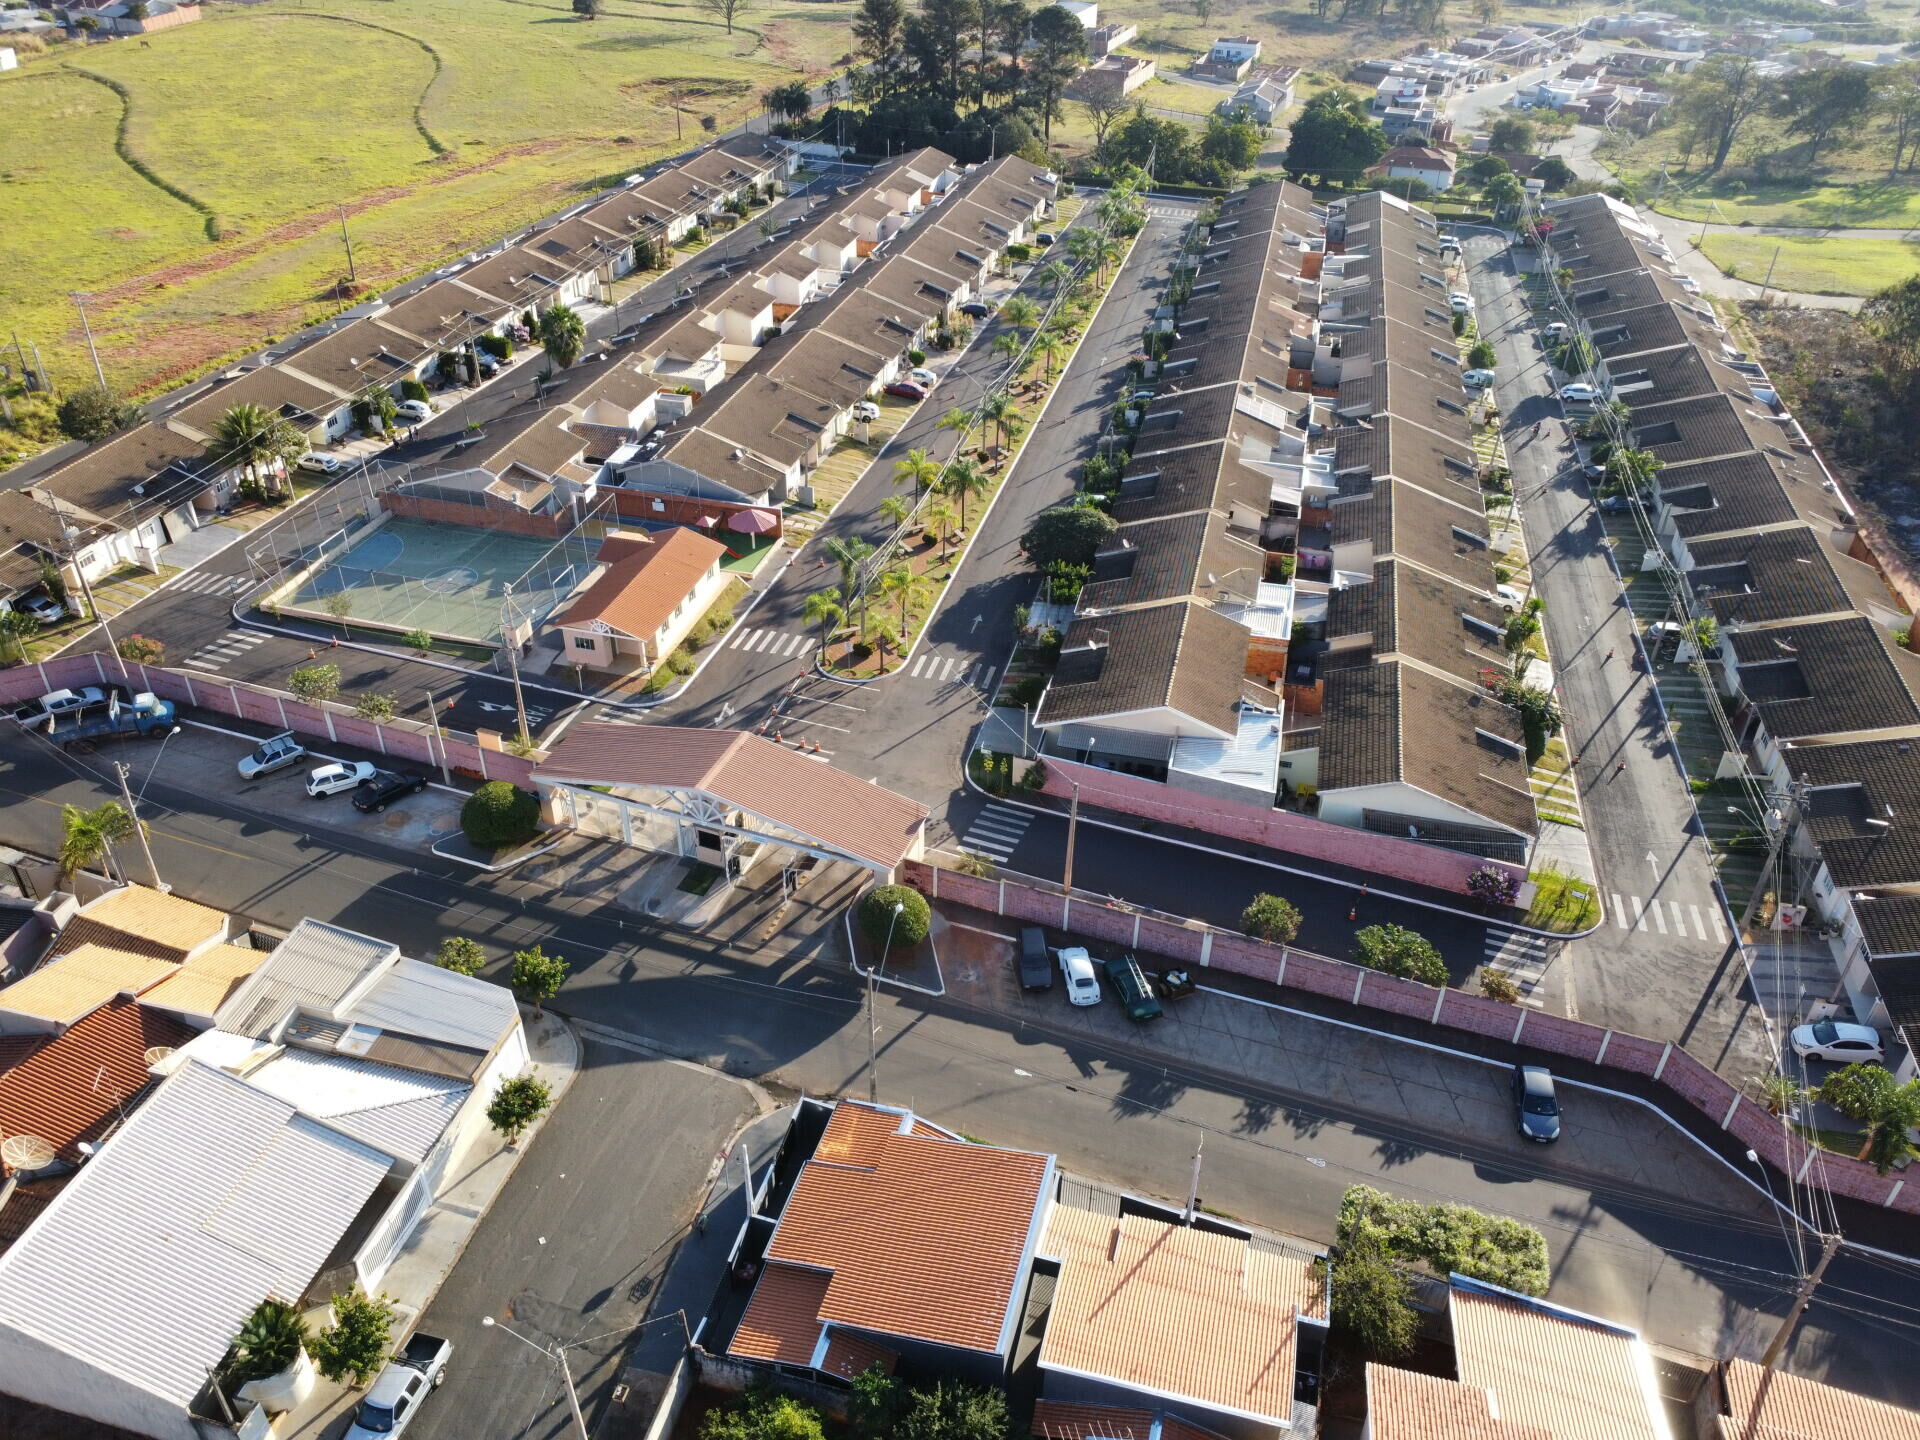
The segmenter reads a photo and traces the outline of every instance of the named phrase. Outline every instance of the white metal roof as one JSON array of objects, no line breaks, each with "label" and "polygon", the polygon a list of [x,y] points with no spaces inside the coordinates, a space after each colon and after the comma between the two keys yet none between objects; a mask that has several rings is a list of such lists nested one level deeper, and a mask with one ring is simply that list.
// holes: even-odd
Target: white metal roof
[{"label": "white metal roof", "polygon": [[239,1078],[193,1063],[165,1082],[63,1190],[29,1230],[0,1259],[0,1327],[16,1330],[183,1406],[197,1394],[252,1309],[267,1295],[295,1301],[390,1169],[392,1157],[334,1132]]},{"label": "white metal roof", "polygon": [[425,1157],[458,1112],[472,1086],[456,1080],[351,1057],[289,1048],[245,1077],[251,1083],[296,1107],[302,1112],[383,1151],[416,1164]]},{"label": "white metal roof", "polygon": [[510,991],[501,986],[461,975],[425,962],[402,958],[376,982],[372,989],[342,1019],[439,1043],[459,1045],[490,1053],[519,1020],[517,1006]]},{"label": "white metal roof", "polygon": [[309,918],[302,921],[219,1011],[215,1021],[220,1029],[259,1037],[274,1030],[292,1009],[301,1006],[332,1017],[343,1000],[399,956],[393,944]]}]

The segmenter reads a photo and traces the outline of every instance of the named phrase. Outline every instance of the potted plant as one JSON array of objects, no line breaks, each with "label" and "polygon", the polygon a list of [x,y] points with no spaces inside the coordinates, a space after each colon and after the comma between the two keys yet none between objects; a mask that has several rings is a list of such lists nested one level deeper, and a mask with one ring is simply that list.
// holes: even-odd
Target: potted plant
[{"label": "potted plant", "polygon": [[237,1399],[258,1404],[273,1414],[294,1410],[310,1396],[315,1384],[317,1370],[305,1347],[309,1337],[307,1325],[294,1305],[270,1298],[259,1303],[235,1338],[227,1375]]}]

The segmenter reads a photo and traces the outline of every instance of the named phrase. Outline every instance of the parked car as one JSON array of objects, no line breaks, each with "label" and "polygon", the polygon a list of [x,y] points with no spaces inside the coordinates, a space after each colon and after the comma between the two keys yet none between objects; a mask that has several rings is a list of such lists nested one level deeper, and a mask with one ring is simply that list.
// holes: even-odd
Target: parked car
[{"label": "parked car", "polygon": [[908,372],[908,378],[911,382],[923,386],[929,391],[937,385],[940,377],[931,369],[924,367],[915,367]]},{"label": "parked car", "polygon": [[1049,247],[1056,243],[1058,238],[1054,232],[1038,232],[1034,238],[1036,244],[1045,247]]},{"label": "parked car", "polygon": [[878,420],[880,415],[879,407],[873,401],[859,401],[852,408],[852,418],[857,421],[870,422]]},{"label": "parked car", "polygon": [[376,771],[372,776],[360,782],[354,790],[352,800],[354,808],[364,813],[383,812],[392,801],[423,791],[428,782],[425,776],[408,772]]},{"label": "parked car", "polygon": [[1616,514],[1631,512],[1633,505],[1632,498],[1625,494],[1616,494],[1603,497],[1598,503],[1599,508],[1602,512]]},{"label": "parked car", "polygon": [[898,380],[885,385],[885,393],[891,396],[916,401],[924,400],[929,392],[925,388],[909,380]]},{"label": "parked car", "polygon": [[1493,369],[1480,368],[1463,371],[1461,378],[1463,385],[1469,388],[1479,389],[1491,386],[1496,383],[1496,373]]},{"label": "parked car", "polygon": [[985,302],[975,301],[970,301],[958,307],[959,313],[974,319],[984,319],[994,314],[994,308]]},{"label": "parked car", "polygon": [[94,741],[141,737],[162,739],[176,731],[174,705],[147,691],[124,702],[116,695],[107,707],[50,716],[47,723],[48,739],[70,751],[88,749]]},{"label": "parked car", "polygon": [[1100,987],[1092,959],[1085,947],[1067,947],[1058,951],[1058,960],[1065,982],[1068,999],[1074,1006],[1091,1006],[1099,1003],[1101,998]]},{"label": "parked car", "polygon": [[1454,314],[1465,314],[1471,312],[1475,307],[1475,303],[1471,295],[1466,292],[1454,292],[1449,295],[1450,306]]},{"label": "parked car", "polygon": [[1548,340],[1557,340],[1564,339],[1569,333],[1569,326],[1563,322],[1552,322],[1544,327],[1543,334]]},{"label": "parked car", "polygon": [[377,1377],[356,1409],[345,1440],[390,1440],[408,1426],[429,1393],[444,1381],[453,1346],[448,1339],[416,1331]]},{"label": "parked car", "polygon": [[329,796],[351,790],[377,774],[377,766],[365,761],[334,762],[318,767],[311,772],[306,787],[306,793],[314,798]]},{"label": "parked car", "polygon": [[1025,991],[1051,990],[1053,982],[1053,962],[1042,928],[1034,926],[1022,927],[1019,937],[1018,966],[1021,986]]},{"label": "parked car", "polygon": [[1128,1017],[1136,1022],[1144,1022],[1161,1017],[1162,1009],[1142,968],[1133,954],[1107,960],[1105,967],[1108,980],[1113,986]]},{"label": "parked car", "polygon": [[1583,404],[1591,404],[1598,399],[1599,393],[1594,386],[1580,381],[1561,387],[1559,397],[1564,403]]},{"label": "parked car", "polygon": [[1496,584],[1496,596],[1503,609],[1511,613],[1520,610],[1526,603],[1526,597],[1517,587],[1506,583]]},{"label": "parked car", "polygon": [[409,399],[400,401],[395,412],[400,419],[417,423],[433,419],[434,412],[431,406],[426,402],[415,399]]},{"label": "parked car", "polygon": [[1878,1032],[1869,1027],[1854,1023],[1823,1020],[1794,1028],[1790,1034],[1790,1045],[1796,1055],[1804,1059],[1816,1059],[1840,1063],[1877,1062],[1883,1059],[1884,1051]]},{"label": "parked car", "polygon": [[62,689],[47,693],[35,701],[19,707],[14,713],[17,720],[29,728],[35,728],[59,716],[74,714],[107,703],[108,693],[101,687],[86,687],[82,689]]},{"label": "parked car", "polygon": [[295,462],[295,468],[310,473],[332,476],[347,470],[347,463],[337,457],[310,451]]},{"label": "parked car", "polygon": [[1461,241],[1458,235],[1443,232],[1438,235],[1438,244],[1443,252],[1449,250],[1457,251],[1461,249]]},{"label": "parked car", "polygon": [[253,751],[238,762],[238,769],[243,780],[258,778],[297,763],[308,754],[302,745],[287,731],[264,741]]},{"label": "parked car", "polygon": [[500,368],[500,361],[487,351],[477,351],[475,357],[476,368],[482,376],[494,376]]},{"label": "parked car", "polygon": [[69,614],[66,606],[42,590],[17,602],[19,608],[43,625],[56,625],[67,619]]},{"label": "parked car", "polygon": [[1561,1114],[1554,1081],[1550,1071],[1544,1067],[1520,1065],[1513,1070],[1513,1090],[1516,1107],[1517,1127],[1522,1138],[1539,1143],[1551,1143],[1561,1136]]}]

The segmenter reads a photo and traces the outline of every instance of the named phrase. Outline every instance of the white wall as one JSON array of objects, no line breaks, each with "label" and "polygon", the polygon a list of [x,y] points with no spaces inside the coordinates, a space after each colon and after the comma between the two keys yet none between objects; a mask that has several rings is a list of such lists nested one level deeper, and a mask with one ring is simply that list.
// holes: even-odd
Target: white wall
[{"label": "white wall", "polygon": [[11,1395],[161,1440],[203,1440],[182,1406],[101,1371],[71,1355],[9,1326],[0,1325],[0,1389]]},{"label": "white wall", "polygon": [[1320,791],[1319,819],[1355,828],[1363,828],[1363,809],[1377,809],[1445,823],[1475,826],[1511,833],[1507,828],[1462,806],[1446,801],[1410,784],[1392,783],[1387,784]]}]

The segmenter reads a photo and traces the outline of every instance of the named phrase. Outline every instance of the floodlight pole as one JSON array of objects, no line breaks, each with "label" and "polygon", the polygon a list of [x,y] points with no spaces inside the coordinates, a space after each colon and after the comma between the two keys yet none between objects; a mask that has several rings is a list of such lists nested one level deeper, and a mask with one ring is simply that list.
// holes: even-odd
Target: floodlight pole
[{"label": "floodlight pole", "polygon": [[514,696],[520,744],[525,748],[531,744],[528,722],[518,663],[518,644],[513,616],[511,585],[507,585],[503,602],[503,619],[506,623],[507,632],[503,637],[506,643],[511,680]]}]

